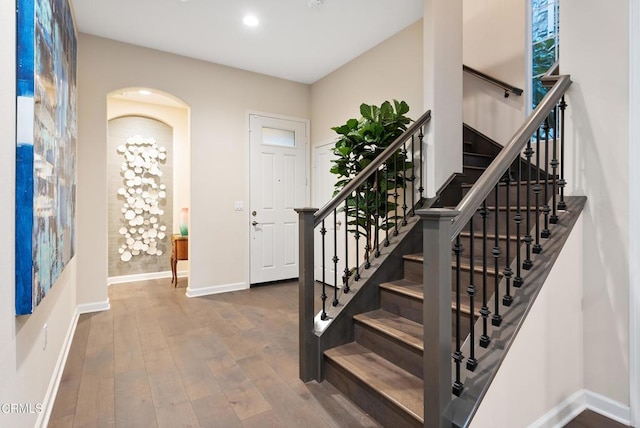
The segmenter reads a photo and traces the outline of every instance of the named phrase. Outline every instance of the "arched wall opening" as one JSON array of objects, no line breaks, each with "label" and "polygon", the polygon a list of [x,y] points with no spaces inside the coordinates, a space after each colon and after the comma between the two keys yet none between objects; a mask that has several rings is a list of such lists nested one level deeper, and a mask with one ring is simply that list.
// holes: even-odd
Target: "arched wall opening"
[{"label": "arched wall opening", "polygon": [[[169,279],[171,275],[171,236],[180,233],[182,210],[190,207],[190,153],[189,106],[175,96],[150,88],[131,87],[113,91],[107,95],[107,153],[106,157],[108,190],[108,270],[109,284],[150,279]],[[188,277],[188,259],[177,263],[178,277]],[[181,279],[181,287],[187,286]]]}]

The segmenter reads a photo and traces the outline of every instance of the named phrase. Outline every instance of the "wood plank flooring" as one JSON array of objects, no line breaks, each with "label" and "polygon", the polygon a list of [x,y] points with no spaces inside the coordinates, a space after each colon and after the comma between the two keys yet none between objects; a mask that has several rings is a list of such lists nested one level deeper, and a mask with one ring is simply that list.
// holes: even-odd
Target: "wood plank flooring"
[{"label": "wood plank flooring", "polygon": [[628,426],[612,420],[593,411],[587,409],[567,424],[564,428],[625,428]]},{"label": "wood plank flooring", "polygon": [[303,384],[298,378],[298,357],[297,282],[280,283],[237,292],[191,299],[185,297],[186,280],[181,278],[177,289],[166,279],[114,285],[109,288],[111,311],[80,316],[48,427],[306,427],[379,427],[377,423],[356,407],[327,382]]}]

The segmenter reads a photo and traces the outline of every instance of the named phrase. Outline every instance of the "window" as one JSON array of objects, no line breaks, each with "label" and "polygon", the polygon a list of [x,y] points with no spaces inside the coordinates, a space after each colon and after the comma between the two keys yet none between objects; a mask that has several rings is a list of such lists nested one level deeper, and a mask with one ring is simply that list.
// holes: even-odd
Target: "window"
[{"label": "window", "polygon": [[548,89],[542,86],[540,79],[552,65],[556,62],[559,57],[559,0],[531,0],[531,27],[532,57],[531,66],[532,86],[531,95],[532,109],[534,109],[546,94]]}]

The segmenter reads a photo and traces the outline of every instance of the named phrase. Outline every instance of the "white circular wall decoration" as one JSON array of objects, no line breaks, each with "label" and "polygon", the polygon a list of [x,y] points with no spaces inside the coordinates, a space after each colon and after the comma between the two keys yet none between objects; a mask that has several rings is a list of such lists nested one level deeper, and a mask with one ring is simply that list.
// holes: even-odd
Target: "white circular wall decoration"
[{"label": "white circular wall decoration", "polygon": [[160,207],[162,200],[166,198],[166,186],[159,182],[163,174],[160,168],[160,163],[166,160],[166,148],[158,146],[154,138],[144,138],[140,136],[134,136],[127,139],[126,144],[120,145],[117,150],[124,158],[121,168],[121,175],[124,185],[117,192],[119,199],[123,200],[122,217],[123,226],[118,230],[124,241],[119,250],[120,258],[123,262],[130,262],[133,257],[144,254],[155,256],[162,256],[162,251],[158,249],[158,242],[165,238],[166,225],[161,224],[161,216],[165,213]]}]

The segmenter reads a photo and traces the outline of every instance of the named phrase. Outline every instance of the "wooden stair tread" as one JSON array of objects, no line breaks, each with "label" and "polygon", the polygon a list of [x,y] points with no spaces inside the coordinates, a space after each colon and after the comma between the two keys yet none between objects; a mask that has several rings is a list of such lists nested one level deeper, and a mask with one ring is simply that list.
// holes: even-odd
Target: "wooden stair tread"
[{"label": "wooden stair tread", "polygon": [[494,156],[493,155],[481,153],[464,151],[463,154],[464,155],[475,156],[487,158],[494,158]]},{"label": "wooden stair tread", "polygon": [[423,380],[407,372],[368,349],[354,342],[353,342],[325,351],[325,356],[336,364],[340,366],[366,385],[420,422],[424,422],[423,397]]},{"label": "wooden stair tread", "polygon": [[[460,234],[460,237],[470,238],[470,232],[466,231],[462,231]],[[507,236],[503,234],[499,234],[497,238],[501,241],[505,241],[507,240]],[[495,234],[487,234],[487,240],[489,243],[489,240],[494,241],[495,239]],[[474,237],[477,238],[482,238],[482,232],[480,232],[474,231]],[[513,241],[517,241],[517,235],[510,235],[509,240]]]},{"label": "wooden stair tread", "polygon": [[[531,187],[532,187],[536,184],[536,180],[521,180],[520,185],[526,187],[527,183],[528,181]],[[473,187],[476,183],[461,183],[461,187],[464,188],[469,188]],[[509,186],[516,187],[518,184],[517,180],[513,181],[510,181]],[[497,185],[500,187],[506,187],[508,183],[501,182]],[[544,186],[544,182],[542,180],[539,185]],[[552,181],[550,180],[549,186],[553,185],[552,184]]]},{"label": "wooden stair tread", "polygon": [[403,317],[381,309],[355,315],[354,320],[379,331],[422,352],[424,348],[423,331],[423,326],[420,324]]},{"label": "wooden stair tread", "polygon": [[413,298],[417,300],[423,300],[423,292],[422,287],[424,286],[420,283],[404,279],[383,283],[378,286],[381,288],[395,293],[404,295]]},{"label": "wooden stair tread", "polygon": [[467,165],[463,165],[463,169],[465,168],[475,170],[486,170],[487,168],[488,167],[483,167]]}]

